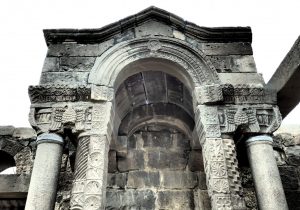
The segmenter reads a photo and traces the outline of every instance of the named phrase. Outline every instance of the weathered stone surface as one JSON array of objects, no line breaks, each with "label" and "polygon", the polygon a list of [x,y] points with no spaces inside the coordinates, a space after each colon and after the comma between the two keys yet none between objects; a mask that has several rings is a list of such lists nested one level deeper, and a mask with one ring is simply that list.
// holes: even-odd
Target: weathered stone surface
[{"label": "weathered stone surface", "polygon": [[27,194],[30,180],[30,175],[0,175],[0,198],[25,198]]},{"label": "weathered stone surface", "polygon": [[48,46],[48,49],[47,56],[55,56],[59,57],[64,56],[93,56],[91,57],[99,56],[114,44],[114,40],[111,39],[100,44],[86,44],[88,45],[82,44],[75,44],[71,43],[61,44],[53,44]]},{"label": "weathered stone surface", "polygon": [[256,67],[253,56],[251,55],[246,55],[242,56],[238,55],[233,55],[229,56],[208,56],[209,59],[214,63],[215,67],[218,72],[226,73],[239,72],[248,73],[250,72],[255,73],[256,71]]},{"label": "weathered stone surface", "polygon": [[166,209],[183,210],[187,210],[194,209],[194,202],[193,193],[190,189],[189,191],[159,191],[157,195],[157,205],[158,205],[156,209]]},{"label": "weathered stone surface", "polygon": [[31,140],[35,140],[37,136],[36,131],[34,129],[30,128],[23,127],[19,127],[15,129],[13,134],[12,136],[17,139],[20,140],[27,140],[25,139]]},{"label": "weathered stone surface", "polygon": [[287,163],[290,165],[299,166],[300,164],[300,147],[298,144],[297,146],[291,147],[289,147],[285,148],[285,153],[287,157]]},{"label": "weathered stone surface", "polygon": [[282,183],[284,188],[287,189],[298,189],[299,185],[298,176],[297,171],[295,167],[287,166],[282,166],[278,168],[280,173]]},{"label": "weathered stone surface", "polygon": [[125,156],[121,156],[119,155],[121,154],[117,153],[118,166],[118,170],[122,172],[133,170],[143,169],[144,167],[144,152],[139,150],[129,150],[127,154]]},{"label": "weathered stone surface", "polygon": [[16,165],[17,170],[17,174],[31,174],[32,169],[33,167],[34,155],[32,149],[29,147],[25,147],[24,149],[17,153],[14,157]]},{"label": "weathered stone surface", "polygon": [[130,188],[136,188],[153,187],[158,187],[160,184],[160,176],[159,172],[143,171],[130,171],[128,174],[127,187]]},{"label": "weathered stone surface", "polygon": [[85,72],[48,72],[46,73],[42,73],[42,75],[40,79],[40,84],[55,84],[53,83],[60,84],[81,85],[86,85],[87,83],[89,73]]},{"label": "weathered stone surface", "polygon": [[207,190],[203,190],[195,189],[194,192],[194,197],[195,209],[201,209],[210,210],[211,208],[211,203],[210,198],[208,194]]},{"label": "weathered stone surface", "polygon": [[141,25],[135,28],[135,33],[137,38],[143,37],[154,36],[166,36],[171,37],[173,36],[173,32],[171,27],[165,24],[156,21],[152,21],[151,19],[151,21],[144,23]]},{"label": "weathered stone surface", "polygon": [[207,190],[206,178],[206,174],[205,173],[200,171],[201,172],[197,172],[198,180],[198,186],[200,190]]},{"label": "weathered stone surface", "polygon": [[281,134],[277,134],[274,139],[274,142],[278,142],[278,143],[282,144],[287,147],[290,146],[298,145],[297,144],[297,139],[296,141],[295,136],[289,133],[279,133]]},{"label": "weathered stone surface", "polygon": [[108,167],[108,171],[109,173],[113,173],[117,171],[117,156],[116,151],[112,150],[110,150],[108,156],[109,162]]},{"label": "weathered stone surface", "polygon": [[78,72],[83,71],[90,71],[92,68],[95,62],[96,57],[60,57],[60,61],[59,70],[62,71],[71,71],[69,72],[76,71]]},{"label": "weathered stone surface", "polygon": [[247,209],[248,208],[252,210],[257,210],[258,208],[257,204],[256,195],[254,189],[255,188],[247,188],[249,189],[244,189],[244,196]]},{"label": "weathered stone surface", "polygon": [[55,72],[59,71],[59,57],[46,57],[44,61],[44,66],[43,64],[42,72]]},{"label": "weathered stone surface", "polygon": [[148,166],[155,169],[174,169],[181,170],[185,168],[187,164],[187,157],[186,153],[181,152],[177,152],[157,151],[153,151],[152,153],[148,153]]},{"label": "weathered stone surface", "polygon": [[151,190],[133,190],[129,189],[125,191],[121,190],[108,190],[106,194],[106,209],[110,210],[125,209],[136,209],[151,210],[155,209],[155,200],[156,202],[155,193]]},{"label": "weathered stone surface", "polygon": [[159,147],[166,148],[166,149],[171,147],[172,145],[172,140],[170,132],[149,132],[145,133],[142,133],[142,137],[144,141],[144,147]]},{"label": "weathered stone surface", "polygon": [[202,154],[202,150],[192,150],[189,154],[189,158],[188,163],[189,169],[192,171],[204,171],[203,158]]},{"label": "weathered stone surface", "polygon": [[199,43],[197,46],[204,54],[209,55],[251,55],[253,54],[251,44],[249,43]]},{"label": "weathered stone surface", "polygon": [[171,189],[180,189],[193,188],[198,184],[198,180],[197,173],[181,171],[163,171],[159,174],[161,175],[162,185],[164,188]]},{"label": "weathered stone surface", "polygon": [[265,85],[262,75],[254,73],[229,73],[231,74],[225,73],[218,73],[219,78],[222,84],[230,84],[234,85],[241,84],[258,84]]},{"label": "weathered stone surface", "polygon": [[126,185],[127,179],[127,173],[108,173],[107,182],[107,187],[112,188],[120,188],[124,189]]},{"label": "weathered stone surface", "polygon": [[13,135],[13,133],[15,129],[15,127],[11,126],[0,126],[0,136],[9,136]]}]

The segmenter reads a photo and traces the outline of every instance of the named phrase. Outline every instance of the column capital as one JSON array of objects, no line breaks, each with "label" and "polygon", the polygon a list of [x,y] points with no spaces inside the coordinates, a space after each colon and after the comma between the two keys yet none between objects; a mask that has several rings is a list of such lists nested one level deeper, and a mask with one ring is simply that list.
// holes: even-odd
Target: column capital
[{"label": "column capital", "polygon": [[59,135],[54,133],[44,133],[40,135],[39,135],[36,140],[37,144],[46,143],[53,143],[62,144],[64,143],[64,139]]},{"label": "column capital", "polygon": [[273,138],[271,136],[267,135],[256,135],[258,136],[253,136],[247,139],[246,141],[246,145],[249,146],[252,144],[257,143],[271,144],[271,146],[273,142]]}]

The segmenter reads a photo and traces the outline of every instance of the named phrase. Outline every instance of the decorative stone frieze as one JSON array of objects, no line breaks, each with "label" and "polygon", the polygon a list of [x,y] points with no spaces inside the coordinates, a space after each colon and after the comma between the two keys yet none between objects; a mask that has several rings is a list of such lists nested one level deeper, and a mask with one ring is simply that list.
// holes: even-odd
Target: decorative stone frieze
[{"label": "decorative stone frieze", "polygon": [[56,84],[54,85],[47,85],[29,86],[28,92],[29,94],[30,100],[32,104],[43,103],[69,102],[82,101],[89,101],[91,98],[91,90],[89,87],[85,86],[73,86]]}]

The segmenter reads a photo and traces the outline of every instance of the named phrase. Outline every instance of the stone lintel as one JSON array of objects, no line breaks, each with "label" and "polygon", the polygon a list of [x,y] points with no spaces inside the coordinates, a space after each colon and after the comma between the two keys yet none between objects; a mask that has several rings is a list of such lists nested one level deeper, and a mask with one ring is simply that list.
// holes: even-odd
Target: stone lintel
[{"label": "stone lintel", "polygon": [[277,93],[278,101],[278,105],[281,112],[283,118],[285,118],[295,107],[299,102],[300,100],[300,94],[294,94],[300,92],[300,82],[299,84],[300,76],[300,38],[299,36],[294,44],[291,49],[281,63],[272,77],[267,84],[267,88],[272,89]]},{"label": "stone lintel", "polygon": [[13,174],[15,175],[0,175],[0,199],[4,199],[15,198],[13,199],[20,198],[26,198],[30,181],[30,174],[17,175]]}]

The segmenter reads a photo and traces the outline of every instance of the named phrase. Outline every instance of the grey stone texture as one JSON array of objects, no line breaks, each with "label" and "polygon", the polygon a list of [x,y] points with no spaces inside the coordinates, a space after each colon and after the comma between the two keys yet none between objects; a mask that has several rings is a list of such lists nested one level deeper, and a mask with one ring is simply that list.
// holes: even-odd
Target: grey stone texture
[{"label": "grey stone texture", "polygon": [[[248,137],[259,134],[271,134],[281,125],[281,117],[276,98],[284,116],[299,98],[285,100],[283,96],[291,97],[290,90],[298,79],[299,39],[266,88],[262,75],[257,73],[251,45],[252,35],[250,27],[234,27],[210,28],[198,26],[162,9],[151,7],[100,29],[57,29],[43,30],[48,49],[44,63],[39,85],[28,87],[31,103],[29,118],[30,124],[35,130],[27,128],[0,127],[0,160],[0,171],[15,165],[18,176],[0,176],[4,184],[0,183],[0,195],[4,196],[6,187],[11,198],[0,199],[0,209],[5,205],[24,206],[24,197],[28,188],[28,177],[32,177],[29,190],[27,209],[111,209],[175,210],[202,209],[286,209],[282,194],[271,196],[275,188],[282,193],[284,188],[290,209],[299,209],[299,193],[300,137],[282,133],[276,137],[273,146],[260,144],[249,148],[251,171],[246,158],[245,145],[241,146],[240,135]],[[63,135],[67,143],[63,146],[46,141],[39,144],[36,152],[36,133],[54,133]],[[267,168],[273,174],[266,179],[258,177],[259,172],[266,173]],[[279,176],[274,156],[279,167],[283,188],[279,186]],[[268,208],[264,207],[265,203],[277,206]],[[15,200],[17,195],[21,196],[19,203]],[[238,161],[236,157],[236,146],[242,151],[237,151]],[[240,182],[240,171],[242,179],[242,188]]]},{"label": "grey stone texture", "polygon": [[[251,169],[253,175],[254,185],[256,190],[258,203],[259,208],[263,210],[274,209],[278,209],[287,210],[288,208],[280,177],[278,169],[274,155],[272,144],[273,141],[271,137],[264,135],[249,138],[246,142],[247,148],[248,157]],[[259,164],[256,163],[259,162]]]}]

